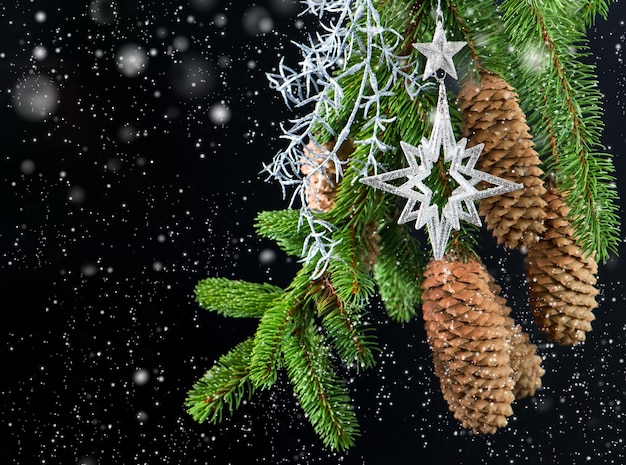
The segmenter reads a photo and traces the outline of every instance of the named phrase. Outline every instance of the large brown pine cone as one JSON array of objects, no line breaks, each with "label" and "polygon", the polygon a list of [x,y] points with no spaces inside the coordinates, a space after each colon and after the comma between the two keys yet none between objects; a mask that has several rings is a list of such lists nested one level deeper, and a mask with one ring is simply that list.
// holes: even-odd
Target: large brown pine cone
[{"label": "large brown pine cone", "polygon": [[596,282],[597,264],[593,256],[585,257],[576,242],[573,229],[566,217],[570,209],[564,202],[561,195],[554,186],[550,186],[544,198],[548,204],[545,224],[547,229],[543,239],[529,249],[526,259],[527,274],[530,286],[530,306],[536,321],[542,331],[546,333],[549,339],[563,345],[573,345],[585,340],[586,332],[591,331],[591,323],[595,318],[592,310],[598,306],[595,298],[598,293]]},{"label": "large brown pine cone", "polygon": [[[309,209],[327,212],[331,210],[335,205],[337,182],[336,176],[337,172],[335,164],[332,160],[325,161],[334,147],[334,141],[327,144],[318,144],[312,140],[303,148],[303,156],[300,160],[300,171],[307,177],[306,190],[307,205]],[[340,160],[346,160],[353,151],[353,146],[350,141],[346,141],[341,147],[337,155]]]},{"label": "large brown pine cone", "polygon": [[483,265],[478,260],[463,261],[445,257],[443,260],[431,260],[427,266],[423,286],[423,314],[428,340],[432,348],[435,372],[439,379],[442,393],[455,417],[460,421],[463,427],[470,428],[477,433],[492,433],[507,424],[507,417],[512,414],[511,404],[514,400],[512,370],[510,363],[508,337],[505,318],[489,286],[489,277]]},{"label": "large brown pine cone", "polygon": [[513,392],[517,400],[529,396],[533,396],[535,392],[541,385],[541,377],[545,372],[542,366],[542,359],[537,353],[537,346],[530,342],[528,334],[523,329],[520,325],[515,324],[514,319],[510,316],[511,309],[506,300],[501,294],[501,287],[498,285],[493,277],[489,275],[489,286],[495,296],[496,301],[500,306],[500,312],[505,318],[505,326],[509,329],[508,340],[510,348],[510,360],[513,373],[512,374],[515,385]]},{"label": "large brown pine cone", "polygon": [[544,173],[539,167],[541,162],[537,153],[533,148],[534,144],[523,112],[519,105],[519,98],[514,88],[498,75],[482,72],[480,83],[468,82],[462,86],[458,96],[458,101],[462,114],[463,136],[469,138],[468,147],[484,143],[483,152],[476,165],[477,169],[508,180],[523,184],[524,188],[503,194],[482,199],[479,203],[479,213],[485,220],[487,229],[491,230],[498,243],[511,248],[519,248],[526,247],[536,242],[544,230],[542,222],[545,217],[545,202],[542,198],[545,190],[541,177]]}]

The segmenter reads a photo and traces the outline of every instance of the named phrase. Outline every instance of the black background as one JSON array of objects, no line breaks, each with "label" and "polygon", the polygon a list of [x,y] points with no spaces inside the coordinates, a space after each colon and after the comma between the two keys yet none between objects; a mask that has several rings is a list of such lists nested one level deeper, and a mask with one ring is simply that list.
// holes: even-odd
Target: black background
[{"label": "black background", "polygon": [[[295,67],[299,56],[290,39],[300,40],[317,25],[314,17],[297,18],[298,4],[280,0],[257,3],[272,21],[272,32],[255,34],[249,27],[260,10],[248,10],[254,3],[199,0],[188,2],[100,2],[103,14],[115,12],[117,16],[92,18],[87,2],[18,1],[0,7],[0,285],[2,296],[0,403],[0,462],[15,464],[313,464],[452,463],[521,464],[625,463],[625,325],[623,262],[615,258],[600,269],[601,303],[593,330],[585,344],[574,348],[555,348],[530,328],[520,254],[498,251],[486,235],[483,255],[517,312],[517,319],[531,330],[545,360],[544,388],[533,398],[516,403],[509,427],[494,436],[476,437],[460,429],[447,410],[433,375],[421,321],[400,325],[386,321],[378,305],[371,306],[382,350],[377,368],[356,377],[350,385],[364,433],[350,452],[336,455],[323,449],[299,411],[288,384],[282,379],[274,390],[257,395],[221,426],[197,425],[183,410],[186,391],[219,356],[255,330],[255,322],[231,321],[197,309],[191,291],[198,280],[211,275],[287,285],[299,265],[253,233],[252,224],[257,211],[286,207],[277,184],[265,182],[259,171],[281,147],[279,125],[291,115],[264,79],[283,55]],[[606,106],[604,141],[619,167],[617,188],[624,199],[624,112],[626,93],[622,46],[626,45],[626,11],[620,2],[611,8],[610,22],[601,21],[589,34]],[[15,85],[29,74],[50,76],[58,90],[60,105],[46,121],[25,121],[14,109]],[[143,75],[127,77],[116,69],[116,50],[130,42],[155,50]],[[212,80],[207,91],[185,96],[176,88],[181,65],[204,62]],[[231,111],[227,124],[213,123],[209,110],[222,101]],[[40,44],[49,51],[45,60],[33,59],[31,50]],[[177,36],[188,39],[188,51],[172,50]],[[46,11],[46,21],[37,21],[37,11]],[[227,17],[226,25],[219,26],[218,13]]]}]

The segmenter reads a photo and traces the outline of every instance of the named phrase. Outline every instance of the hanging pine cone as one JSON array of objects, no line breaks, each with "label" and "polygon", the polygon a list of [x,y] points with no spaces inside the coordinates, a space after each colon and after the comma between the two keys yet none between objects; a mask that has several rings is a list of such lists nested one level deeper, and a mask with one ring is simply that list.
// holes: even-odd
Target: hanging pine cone
[{"label": "hanging pine cone", "polygon": [[543,239],[529,249],[526,259],[527,274],[530,285],[530,306],[536,321],[542,331],[546,333],[549,339],[563,345],[573,345],[585,340],[586,332],[591,331],[591,323],[595,318],[592,311],[598,306],[595,298],[598,293],[596,282],[597,265],[593,257],[584,257],[581,248],[577,245],[573,230],[566,217],[570,209],[564,202],[561,195],[554,186],[550,186],[544,198],[548,204],[545,224],[547,229]]},{"label": "hanging pine cone", "polygon": [[525,188],[480,200],[479,205],[479,213],[485,220],[487,229],[491,230],[498,243],[511,248],[526,247],[536,242],[544,230],[542,222],[545,217],[545,202],[542,198],[545,192],[542,179],[543,171],[539,168],[540,160],[534,146],[524,114],[519,105],[519,98],[513,87],[500,77],[494,74],[482,72],[480,84],[469,82],[463,85],[458,96],[458,100],[462,114],[463,136],[468,138],[468,148],[484,142],[483,152],[476,165],[477,169],[508,180],[522,184]]},{"label": "hanging pine cone", "polygon": [[500,314],[500,308],[489,286],[489,276],[481,263],[473,259],[465,263],[459,260],[445,258],[441,260],[431,260],[426,268],[423,286],[423,314],[428,340],[432,348],[435,372],[440,381],[442,393],[455,417],[466,427],[477,433],[492,433],[507,424],[507,417],[512,414],[511,404],[514,400],[512,372],[509,355],[508,332],[505,326],[505,317]]},{"label": "hanging pine cone", "polygon": [[[331,210],[335,206],[336,190],[336,176],[337,172],[335,163],[331,160],[325,162],[329,154],[334,149],[334,142],[319,145],[312,140],[303,148],[303,156],[300,161],[300,170],[307,178],[306,191],[307,205],[309,209],[317,210],[326,212]],[[343,161],[347,159],[354,149],[350,141],[346,141],[341,147],[337,154],[338,158]],[[320,167],[323,162],[324,166]]]},{"label": "hanging pine cone", "polygon": [[501,294],[501,287],[498,285],[493,277],[489,275],[490,280],[489,283],[490,290],[495,294],[495,301],[499,304],[501,315],[505,317],[505,325],[508,330],[508,341],[510,348],[510,360],[512,371],[512,377],[515,384],[513,391],[516,399],[520,399],[529,396],[533,396],[535,392],[541,385],[541,377],[545,372],[541,365],[542,359],[537,353],[537,346],[530,342],[528,334],[523,329],[520,325],[515,324],[514,319],[510,316],[511,309],[506,300]]}]

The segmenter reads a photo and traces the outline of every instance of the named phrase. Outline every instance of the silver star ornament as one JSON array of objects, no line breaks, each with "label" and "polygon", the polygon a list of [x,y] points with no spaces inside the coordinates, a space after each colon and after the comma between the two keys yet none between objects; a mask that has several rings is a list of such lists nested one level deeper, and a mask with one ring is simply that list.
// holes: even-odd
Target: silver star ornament
[{"label": "silver star ornament", "polygon": [[444,29],[442,23],[438,21],[434,35],[431,43],[414,43],[413,47],[428,58],[427,60],[422,80],[425,80],[434,75],[440,68],[455,79],[457,79],[457,73],[452,58],[459,51],[466,45],[466,42],[448,42],[446,38]]},{"label": "silver star ornament", "polygon": [[[460,221],[466,221],[477,226],[482,225],[475,203],[476,200],[520,189],[523,185],[506,180],[475,169],[475,165],[482,151],[484,144],[480,144],[468,149],[466,138],[455,140],[448,111],[445,87],[441,79],[440,84],[437,111],[430,139],[423,139],[418,147],[404,142],[399,143],[410,167],[362,178],[361,183],[407,199],[398,221],[398,225],[415,220],[415,229],[427,228],[435,259],[441,259],[445,252],[452,229],[460,230]],[[442,151],[443,160],[449,164],[449,176],[458,184],[448,197],[440,213],[439,207],[432,203],[433,190],[423,182],[429,177],[435,164],[439,161]],[[476,186],[482,181],[493,186],[478,190]],[[390,183],[401,178],[406,178],[405,182],[398,184]]]}]

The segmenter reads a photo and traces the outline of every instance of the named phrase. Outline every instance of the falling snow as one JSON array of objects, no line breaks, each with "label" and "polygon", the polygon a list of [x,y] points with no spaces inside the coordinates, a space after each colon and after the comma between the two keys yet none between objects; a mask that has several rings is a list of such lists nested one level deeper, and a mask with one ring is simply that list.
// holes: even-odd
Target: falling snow
[{"label": "falling snow", "polygon": [[[447,410],[432,372],[430,355],[421,322],[399,325],[385,320],[379,304],[373,304],[381,349],[377,368],[363,373],[344,371],[364,430],[354,449],[342,454],[325,451],[304,419],[287,382],[281,378],[276,388],[253,397],[230,419],[217,426],[195,423],[182,407],[187,389],[218,357],[254,331],[254,322],[227,320],[196,308],[192,294],[195,282],[210,275],[287,285],[299,265],[253,231],[254,218],[259,211],[285,208],[279,186],[265,182],[259,172],[284,146],[279,125],[294,117],[265,78],[282,63],[298,63],[302,52],[291,42],[303,43],[318,30],[316,15],[299,15],[306,7],[296,0],[234,1],[216,0],[154,1],[86,0],[71,2],[39,1],[3,2],[0,6],[0,83],[1,105],[0,192],[0,262],[5,318],[0,345],[4,371],[0,385],[0,463],[89,465],[118,464],[404,464],[408,463],[509,464],[622,464],[626,462],[626,322],[623,260],[615,258],[600,269],[601,295],[594,328],[586,343],[573,349],[556,347],[532,333],[545,360],[544,386],[534,398],[519,403],[508,428],[491,437],[478,437],[461,430]],[[607,106],[605,145],[616,155],[619,176],[624,172],[626,100],[624,61],[626,10],[620,1],[611,8],[610,20],[591,31],[591,44]],[[517,320],[528,327],[521,260],[486,247],[485,261],[518,312]],[[529,66],[543,66],[540,54],[528,55]],[[625,182],[616,185],[623,200]]]}]

